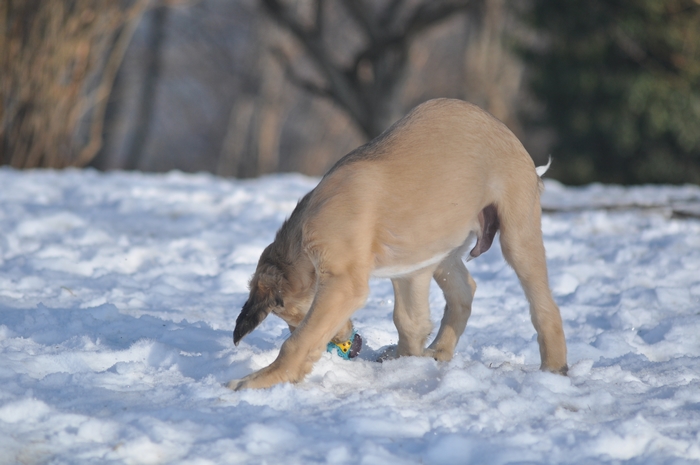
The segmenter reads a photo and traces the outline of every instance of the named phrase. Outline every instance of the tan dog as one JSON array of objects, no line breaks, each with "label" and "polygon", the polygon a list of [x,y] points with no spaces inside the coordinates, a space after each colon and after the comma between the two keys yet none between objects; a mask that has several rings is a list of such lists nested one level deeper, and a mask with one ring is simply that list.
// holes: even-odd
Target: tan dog
[{"label": "tan dog", "polygon": [[[476,243],[469,253],[471,259],[488,250],[498,229],[504,257],[514,269],[529,301],[532,321],[537,332],[543,370],[566,374],[566,346],[560,313],[549,288],[541,229],[540,180],[531,158],[514,134],[497,119],[475,106],[459,100],[437,99],[420,105],[377,138],[346,155],[323,177],[318,186],[305,196],[279,230],[273,243],[263,251],[250,285],[250,295],[237,320],[234,335],[235,345],[272,312],[287,322],[292,333],[283,344],[276,360],[267,367],[228,385],[231,389],[264,388],[280,383],[301,381],[320,357],[329,341],[347,341],[352,331],[351,315],[365,304],[370,277],[391,277],[395,294],[394,320],[399,336],[395,356],[428,356],[449,361],[469,318],[476,285],[461,259],[476,236]],[[444,293],[447,304],[437,336],[427,350],[424,345],[431,331],[428,298],[430,279],[434,278]]]}]

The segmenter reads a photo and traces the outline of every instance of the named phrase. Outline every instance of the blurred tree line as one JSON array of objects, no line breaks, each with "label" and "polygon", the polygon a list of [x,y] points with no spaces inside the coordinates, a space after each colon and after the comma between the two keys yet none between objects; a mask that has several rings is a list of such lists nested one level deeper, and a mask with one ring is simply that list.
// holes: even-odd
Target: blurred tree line
[{"label": "blurred tree line", "polygon": [[552,128],[557,136],[551,152],[563,163],[554,164],[552,174],[567,183],[584,183],[594,181],[625,183],[660,182],[700,182],[700,1],[696,0],[535,0],[525,17],[540,35],[541,45],[525,50],[524,54],[531,76],[531,89],[546,110],[534,122]]},{"label": "blurred tree line", "polygon": [[696,0],[592,0],[507,2],[496,0],[2,0],[0,10],[0,162],[20,168],[82,166],[113,169],[208,171],[225,176],[250,177],[277,171],[297,171],[318,176],[349,150],[378,134],[419,102],[436,97],[456,97],[477,103],[505,122],[522,140],[538,163],[553,155],[553,175],[566,182],[700,182],[700,3]]}]

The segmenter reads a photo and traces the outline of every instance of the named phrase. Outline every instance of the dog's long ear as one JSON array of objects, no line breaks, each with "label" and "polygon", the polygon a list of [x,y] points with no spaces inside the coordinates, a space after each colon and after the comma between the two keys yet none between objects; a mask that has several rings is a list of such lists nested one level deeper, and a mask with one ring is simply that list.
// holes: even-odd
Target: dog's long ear
[{"label": "dog's long ear", "polygon": [[279,270],[272,267],[267,267],[257,272],[251,284],[251,292],[248,300],[244,305],[237,319],[233,335],[234,344],[237,346],[241,339],[256,328],[269,314],[275,307],[284,307],[284,302],[282,296],[282,284],[283,278]]},{"label": "dog's long ear", "polygon": [[236,325],[233,334],[233,340],[235,345],[237,346],[242,338],[255,329],[269,314],[272,309],[268,304],[267,299],[251,304],[249,299],[244,305],[236,321]]}]

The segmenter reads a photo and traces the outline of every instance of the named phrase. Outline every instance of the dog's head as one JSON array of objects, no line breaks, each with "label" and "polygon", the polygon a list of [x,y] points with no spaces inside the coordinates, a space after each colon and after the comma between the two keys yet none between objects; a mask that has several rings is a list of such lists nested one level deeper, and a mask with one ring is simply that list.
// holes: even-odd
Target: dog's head
[{"label": "dog's head", "polygon": [[237,319],[233,335],[234,344],[237,346],[241,339],[259,325],[269,314],[273,309],[284,307],[283,290],[286,286],[283,270],[270,258],[270,246],[262,254],[255,272],[250,282],[250,291],[248,299],[244,304]]}]

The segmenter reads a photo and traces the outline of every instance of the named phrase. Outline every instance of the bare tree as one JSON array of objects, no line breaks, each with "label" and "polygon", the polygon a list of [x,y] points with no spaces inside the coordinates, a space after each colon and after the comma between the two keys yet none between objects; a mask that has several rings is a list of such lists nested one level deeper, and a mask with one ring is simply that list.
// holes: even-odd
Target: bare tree
[{"label": "bare tree", "polygon": [[484,0],[483,7],[471,19],[470,36],[467,41],[464,61],[466,94],[471,96],[472,102],[482,107],[504,122],[518,134],[521,130],[515,114],[515,100],[518,96],[522,79],[523,66],[510,47],[505,43],[508,39],[508,33],[512,34],[519,28],[507,6],[506,0]]},{"label": "bare tree", "polygon": [[266,19],[259,14],[254,16],[255,26],[248,45],[249,53],[246,60],[241,60],[236,63],[236,70],[241,77],[242,85],[232,105],[227,124],[227,130],[222,144],[216,173],[224,175],[233,175],[244,178],[277,171],[279,167],[278,151],[283,117],[288,112],[284,109],[290,97],[284,94],[284,75],[279,66],[267,51],[278,38],[279,32],[266,26]]},{"label": "bare tree", "polygon": [[346,112],[368,138],[377,137],[396,117],[397,93],[407,70],[409,49],[413,39],[426,30],[459,12],[478,6],[478,0],[428,0],[420,1],[388,0],[380,2],[371,2],[367,0],[345,0],[340,3],[345,14],[355,25],[360,38],[359,45],[350,58],[344,62],[329,45],[329,37],[333,32],[328,23],[332,10],[336,5],[323,0],[313,0],[310,11],[303,11],[299,4],[293,5],[282,0],[260,0],[266,11],[282,28],[290,32],[300,43],[320,75],[321,81],[302,75],[285,53],[277,52],[278,57],[283,61],[288,78],[297,85],[315,95],[330,99]]},{"label": "bare tree", "polygon": [[134,126],[134,132],[127,144],[125,168],[132,170],[138,169],[152,125],[157,93],[157,85],[161,75],[161,59],[162,47],[165,37],[165,28],[170,7],[166,5],[160,5],[152,9],[147,16],[150,20],[146,46],[145,71],[142,86],[140,92],[140,102]]},{"label": "bare tree", "polygon": [[[267,13],[261,0],[178,0],[181,7],[173,8],[173,0],[151,0],[151,7],[170,5],[167,21],[158,21],[162,28],[162,42],[154,40],[156,16],[151,12],[141,21],[121,69],[109,112],[112,116],[105,129],[105,147],[100,161],[103,168],[137,167],[144,170],[211,171],[223,176],[252,177],[277,171],[296,171],[320,176],[343,155],[370,137],[352,115],[330,95],[330,83],[305,45]],[[278,0],[305,28],[322,30],[319,41],[333,71],[354,86],[348,95],[373,118],[373,134],[377,134],[412,106],[433,97],[462,98],[479,104],[518,129],[514,109],[518,102],[521,68],[514,61],[501,34],[515,30],[504,0],[473,0],[472,4],[460,3],[453,14],[405,39],[399,55],[373,49],[366,33],[348,9],[350,0],[326,1],[322,7],[322,26],[315,26],[320,0]],[[354,6],[364,9],[373,22],[393,4],[393,14],[389,21],[395,30],[406,28],[409,21],[417,16],[426,0],[364,0]],[[130,149],[138,131],[150,126],[140,158]],[[401,57],[402,66],[395,66],[380,57]],[[434,8],[448,1],[436,0],[427,7]],[[398,33],[385,28],[380,31],[385,36]]]}]

